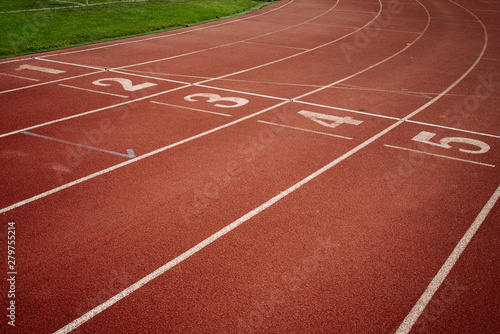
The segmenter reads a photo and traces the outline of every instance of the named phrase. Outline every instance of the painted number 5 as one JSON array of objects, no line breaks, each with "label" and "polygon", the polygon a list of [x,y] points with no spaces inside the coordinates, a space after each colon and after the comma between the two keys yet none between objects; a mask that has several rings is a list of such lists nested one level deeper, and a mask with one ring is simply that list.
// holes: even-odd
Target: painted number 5
[{"label": "painted number 5", "polygon": [[[206,93],[199,93],[193,94],[185,97],[184,100],[191,102],[197,102],[196,97],[206,98],[208,103],[214,103],[215,106],[223,108],[233,108],[240,107],[247,104],[249,101],[243,98],[231,97],[222,97],[218,94]],[[215,103],[216,102],[226,102],[226,101],[232,104],[225,104]]]},{"label": "painted number 5", "polygon": [[432,142],[431,139],[437,134],[425,131],[423,131],[411,139],[414,141],[421,142],[427,144],[444,148],[449,149],[453,147],[449,143],[455,143],[466,144],[474,146],[479,149],[473,150],[459,148],[459,151],[472,154],[480,154],[488,152],[490,148],[488,144],[478,140],[468,138],[460,137],[447,137],[443,138],[438,142]]}]

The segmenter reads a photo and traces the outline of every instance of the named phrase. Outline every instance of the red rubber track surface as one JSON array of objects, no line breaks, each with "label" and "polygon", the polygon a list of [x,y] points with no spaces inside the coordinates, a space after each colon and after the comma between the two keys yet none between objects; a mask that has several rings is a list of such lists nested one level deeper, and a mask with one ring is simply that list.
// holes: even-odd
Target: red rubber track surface
[{"label": "red rubber track surface", "polygon": [[500,331],[499,274],[500,119],[498,109],[500,98],[500,1],[494,0],[281,0],[263,9],[238,17],[163,33],[0,61],[0,90],[1,232],[3,281],[1,285],[2,333],[495,333]]}]

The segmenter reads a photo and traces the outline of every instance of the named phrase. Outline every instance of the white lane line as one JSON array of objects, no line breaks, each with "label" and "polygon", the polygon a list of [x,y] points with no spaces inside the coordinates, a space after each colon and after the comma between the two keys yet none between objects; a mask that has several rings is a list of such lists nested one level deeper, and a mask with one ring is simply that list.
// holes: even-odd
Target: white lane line
[{"label": "white lane line", "polygon": [[424,151],[406,148],[387,144],[383,145],[386,147],[402,150],[418,153],[437,157],[444,158],[452,160],[470,163],[485,166],[493,168],[497,166],[491,164],[483,163],[471,160],[469,160],[458,158],[453,157],[445,155],[436,154]]},{"label": "white lane line", "polygon": [[449,274],[461,255],[485,220],[491,210],[498,201],[500,197],[500,186],[498,186],[496,190],[482,209],[476,218],[440,269],[418,300],[395,333],[396,334],[408,334],[436,292],[440,287]]},{"label": "white lane line", "polygon": [[257,122],[271,125],[283,127],[312,133],[330,136],[345,139],[352,140],[352,138],[328,133],[311,130],[303,128],[285,125],[277,123],[270,122],[259,120]]},{"label": "white lane line", "polygon": [[500,61],[500,59],[488,58],[482,58],[485,60],[494,61],[498,61],[496,62]]},{"label": "white lane line", "polygon": [[32,81],[37,81],[37,82],[41,80],[37,79],[25,77],[9,74],[4,73],[0,73],[0,75],[8,76],[17,78],[24,79]]},{"label": "white lane line", "polygon": [[162,102],[154,101],[150,101],[151,103],[156,104],[168,106],[172,107],[185,109],[195,111],[223,116],[230,117],[234,116],[230,114],[216,112],[205,110],[188,107],[171,104]]},{"label": "white lane line", "polygon": [[0,214],[10,211],[14,209],[35,201],[66,189],[101,175],[103,175],[115,170],[133,163],[155,155],[165,151],[169,149],[191,141],[200,138],[251,118],[264,113],[274,108],[279,107],[289,102],[285,101],[244,117],[198,134],[158,149],[110,167],[73,181],[55,188],[22,201],[16,203],[4,208],[0,209]]},{"label": "white lane line", "polygon": [[129,96],[122,95],[105,92],[89,89],[79,87],[63,84],[59,84],[59,86],[75,89],[79,90],[92,92],[97,93],[114,96],[125,98],[129,98]]},{"label": "white lane line", "polygon": [[98,71],[96,72],[92,72],[75,76],[69,77],[64,78],[40,83],[22,87],[7,90],[3,91],[0,91],[0,94],[3,94],[13,92],[30,88],[37,87],[50,84],[57,83],[62,81],[69,80],[86,76],[97,74],[102,72],[104,71]]},{"label": "white lane line", "polygon": [[[242,41],[242,43],[256,45],[268,46],[272,47],[285,48],[299,50],[303,51],[305,50],[309,50],[308,48],[304,48],[294,47],[283,45],[276,45],[272,44],[262,43],[248,41],[244,40],[246,41]],[[254,39],[253,37],[252,39]]]},{"label": "white lane line", "polygon": [[87,65],[72,63],[61,61],[51,59],[47,59],[39,57],[33,57],[32,59],[38,60],[41,61],[56,63],[66,65],[77,67],[80,67],[88,69],[98,70],[102,71],[106,71],[108,70],[107,68],[95,66]]}]

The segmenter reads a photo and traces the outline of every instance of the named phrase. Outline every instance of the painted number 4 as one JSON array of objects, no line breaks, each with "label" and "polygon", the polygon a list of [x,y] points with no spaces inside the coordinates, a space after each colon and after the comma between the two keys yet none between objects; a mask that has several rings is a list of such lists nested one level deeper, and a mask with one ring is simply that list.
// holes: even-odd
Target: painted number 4
[{"label": "painted number 4", "polygon": [[463,148],[459,148],[459,151],[466,153],[475,154],[480,154],[488,152],[490,148],[488,144],[481,141],[469,138],[459,137],[446,137],[439,140],[439,142],[435,142],[431,141],[436,135],[435,133],[423,131],[411,139],[411,140],[423,143],[448,149],[453,148],[452,143],[466,144],[469,145],[474,146],[478,149],[472,150]]},{"label": "painted number 4", "polygon": [[298,112],[301,115],[310,119],[315,122],[327,127],[334,128],[342,124],[358,125],[364,122],[362,121],[356,120],[351,117],[345,116],[347,117],[341,117],[332,115],[324,114],[313,112],[303,110]]}]

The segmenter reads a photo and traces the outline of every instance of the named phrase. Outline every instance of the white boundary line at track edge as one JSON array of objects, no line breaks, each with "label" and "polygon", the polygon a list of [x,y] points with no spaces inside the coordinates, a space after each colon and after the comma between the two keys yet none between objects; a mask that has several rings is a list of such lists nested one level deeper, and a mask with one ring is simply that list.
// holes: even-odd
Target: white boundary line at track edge
[{"label": "white boundary line at track edge", "polygon": [[[108,308],[167,271],[171,268],[180,263],[220,238],[242,224],[309,182],[359,151],[402,124],[408,119],[416,115],[441,98],[449,91],[459,84],[477,65],[486,50],[488,42],[487,32],[482,22],[480,22],[484,29],[485,39],[482,51],[477,59],[464,74],[437,96],[427,103],[408,115],[404,118],[388,127],[333,161],[300,181],[225,227],[199,243],[185,252],[154,271],[140,280],[93,309],[56,332],[56,334],[61,334],[70,332],[103,311]],[[280,104],[288,103],[285,101]]]},{"label": "white boundary line at track edge", "polygon": [[500,186],[498,186],[496,190],[485,205],[469,228],[463,236],[447,259],[414,306],[395,333],[396,334],[408,334],[434,295],[440,287],[471,240],[479,229],[491,210],[497,202],[500,196]]},{"label": "white boundary line at track edge", "polygon": [[164,38],[186,34],[197,31],[208,29],[246,20],[271,13],[289,5],[296,0],[291,0],[281,6],[268,11],[266,11],[256,15],[248,16],[237,19],[231,20],[231,18],[225,19],[222,21],[220,23],[208,26],[200,26],[200,27],[188,30],[180,30],[173,33],[169,33],[176,30],[171,30],[167,32],[162,33],[158,33],[159,35],[153,36],[149,36],[145,38],[137,39],[132,40],[134,41],[119,42],[86,49],[80,50],[57,53],[46,55],[42,55],[39,57],[50,57],[71,54],[90,51],[105,48],[119,46],[127,44],[135,43],[157,39]]}]

